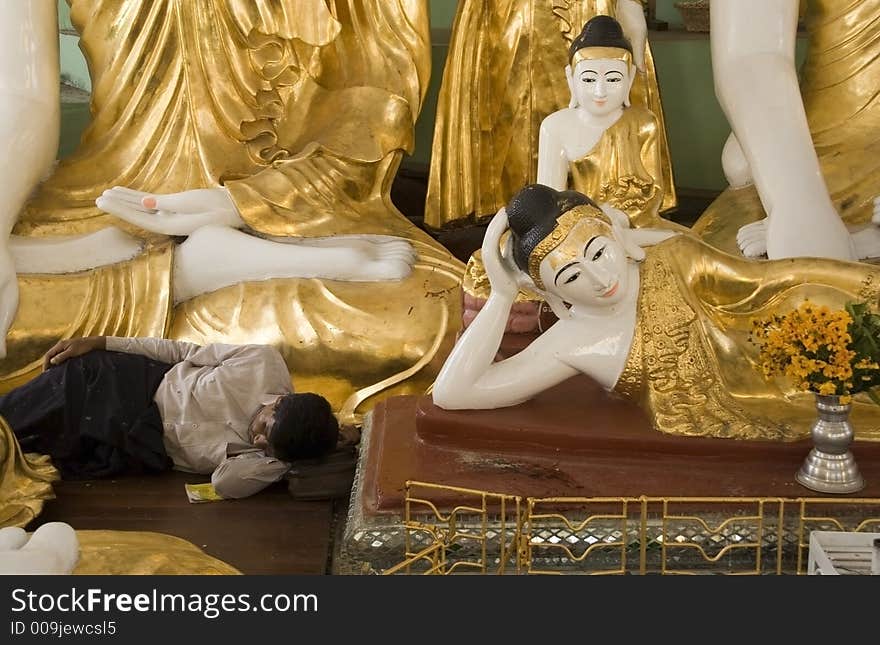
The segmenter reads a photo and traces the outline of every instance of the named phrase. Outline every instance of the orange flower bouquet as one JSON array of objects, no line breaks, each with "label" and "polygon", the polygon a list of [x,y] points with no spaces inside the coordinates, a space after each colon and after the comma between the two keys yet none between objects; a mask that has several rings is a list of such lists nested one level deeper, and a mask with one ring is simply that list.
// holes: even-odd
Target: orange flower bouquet
[{"label": "orange flower bouquet", "polygon": [[853,394],[866,391],[874,402],[880,404],[880,398],[873,389],[880,384],[880,315],[871,312],[866,303],[847,303],[844,310],[835,310],[806,301],[790,313],[753,320],[749,340],[760,346],[759,363],[765,377],[784,376],[790,378],[798,389],[822,395],[838,395],[842,404],[850,403]]}]

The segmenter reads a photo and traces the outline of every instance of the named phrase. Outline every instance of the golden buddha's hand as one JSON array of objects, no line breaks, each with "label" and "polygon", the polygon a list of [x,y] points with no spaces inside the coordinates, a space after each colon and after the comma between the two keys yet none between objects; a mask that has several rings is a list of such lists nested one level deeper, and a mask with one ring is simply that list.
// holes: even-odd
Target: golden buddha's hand
[{"label": "golden buddha's hand", "polygon": [[95,202],[99,208],[145,230],[166,235],[187,236],[203,226],[223,226],[241,229],[246,225],[225,188],[197,189],[170,194],[153,194],[122,187],[114,187],[105,191]]},{"label": "golden buddha's hand", "polygon": [[512,261],[512,238],[508,237],[503,254],[501,250],[501,237],[508,228],[508,220],[506,210],[503,206],[493,218],[487,228],[482,244],[482,256],[485,270],[491,286],[492,294],[498,294],[513,301],[518,293],[521,273]]},{"label": "golden buddha's hand", "polygon": [[95,350],[102,350],[106,349],[106,342],[105,337],[101,336],[90,337],[66,339],[62,340],[57,343],[48,351],[44,357],[43,366],[44,371],[53,366],[58,365],[71,358],[83,355]]}]

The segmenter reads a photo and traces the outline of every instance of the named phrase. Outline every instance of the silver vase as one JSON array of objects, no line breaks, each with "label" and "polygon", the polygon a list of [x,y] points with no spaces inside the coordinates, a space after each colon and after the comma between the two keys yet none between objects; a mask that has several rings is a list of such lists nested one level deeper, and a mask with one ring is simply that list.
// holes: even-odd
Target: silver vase
[{"label": "silver vase", "polygon": [[817,419],[812,428],[811,434],[813,447],[797,474],[796,479],[802,485],[817,492],[843,494],[856,492],[864,488],[865,484],[849,447],[853,439],[853,431],[849,421],[850,404],[841,404],[839,395],[816,395]]}]

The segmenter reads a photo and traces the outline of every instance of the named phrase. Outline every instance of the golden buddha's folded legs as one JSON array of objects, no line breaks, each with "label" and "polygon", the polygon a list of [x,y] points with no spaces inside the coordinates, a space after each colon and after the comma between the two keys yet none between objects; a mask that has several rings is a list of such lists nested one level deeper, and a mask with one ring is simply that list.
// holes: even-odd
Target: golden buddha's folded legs
[{"label": "golden buddha's folded legs", "polygon": [[[378,389],[382,397],[392,394],[422,394],[433,381],[453,343],[460,327],[461,299],[458,274],[422,256],[416,263],[412,274],[404,280],[360,283],[303,279],[282,279],[236,285],[201,296],[175,307],[169,337],[198,343],[221,342],[260,342],[278,346],[289,366],[296,390],[317,392],[328,398],[337,411],[356,392],[381,384]],[[374,401],[370,400],[358,412],[368,409]]]}]

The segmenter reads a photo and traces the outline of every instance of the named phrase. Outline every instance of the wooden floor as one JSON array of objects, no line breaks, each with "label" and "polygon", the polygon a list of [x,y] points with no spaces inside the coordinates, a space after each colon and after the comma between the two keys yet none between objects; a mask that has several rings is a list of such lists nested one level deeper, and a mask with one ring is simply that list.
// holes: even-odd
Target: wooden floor
[{"label": "wooden floor", "polygon": [[159,532],[183,538],[202,548],[205,552],[237,568],[244,574],[322,574],[330,572],[335,517],[345,518],[345,501],[299,501],[292,498],[283,484],[279,483],[250,498],[194,504],[189,502],[184,487],[186,482],[197,483],[206,481],[206,477],[173,472],[159,475],[87,482],[60,482],[55,485],[56,499],[47,503],[42,514],[27,529],[32,530],[46,521],[65,521],[77,529],[134,530]]}]

